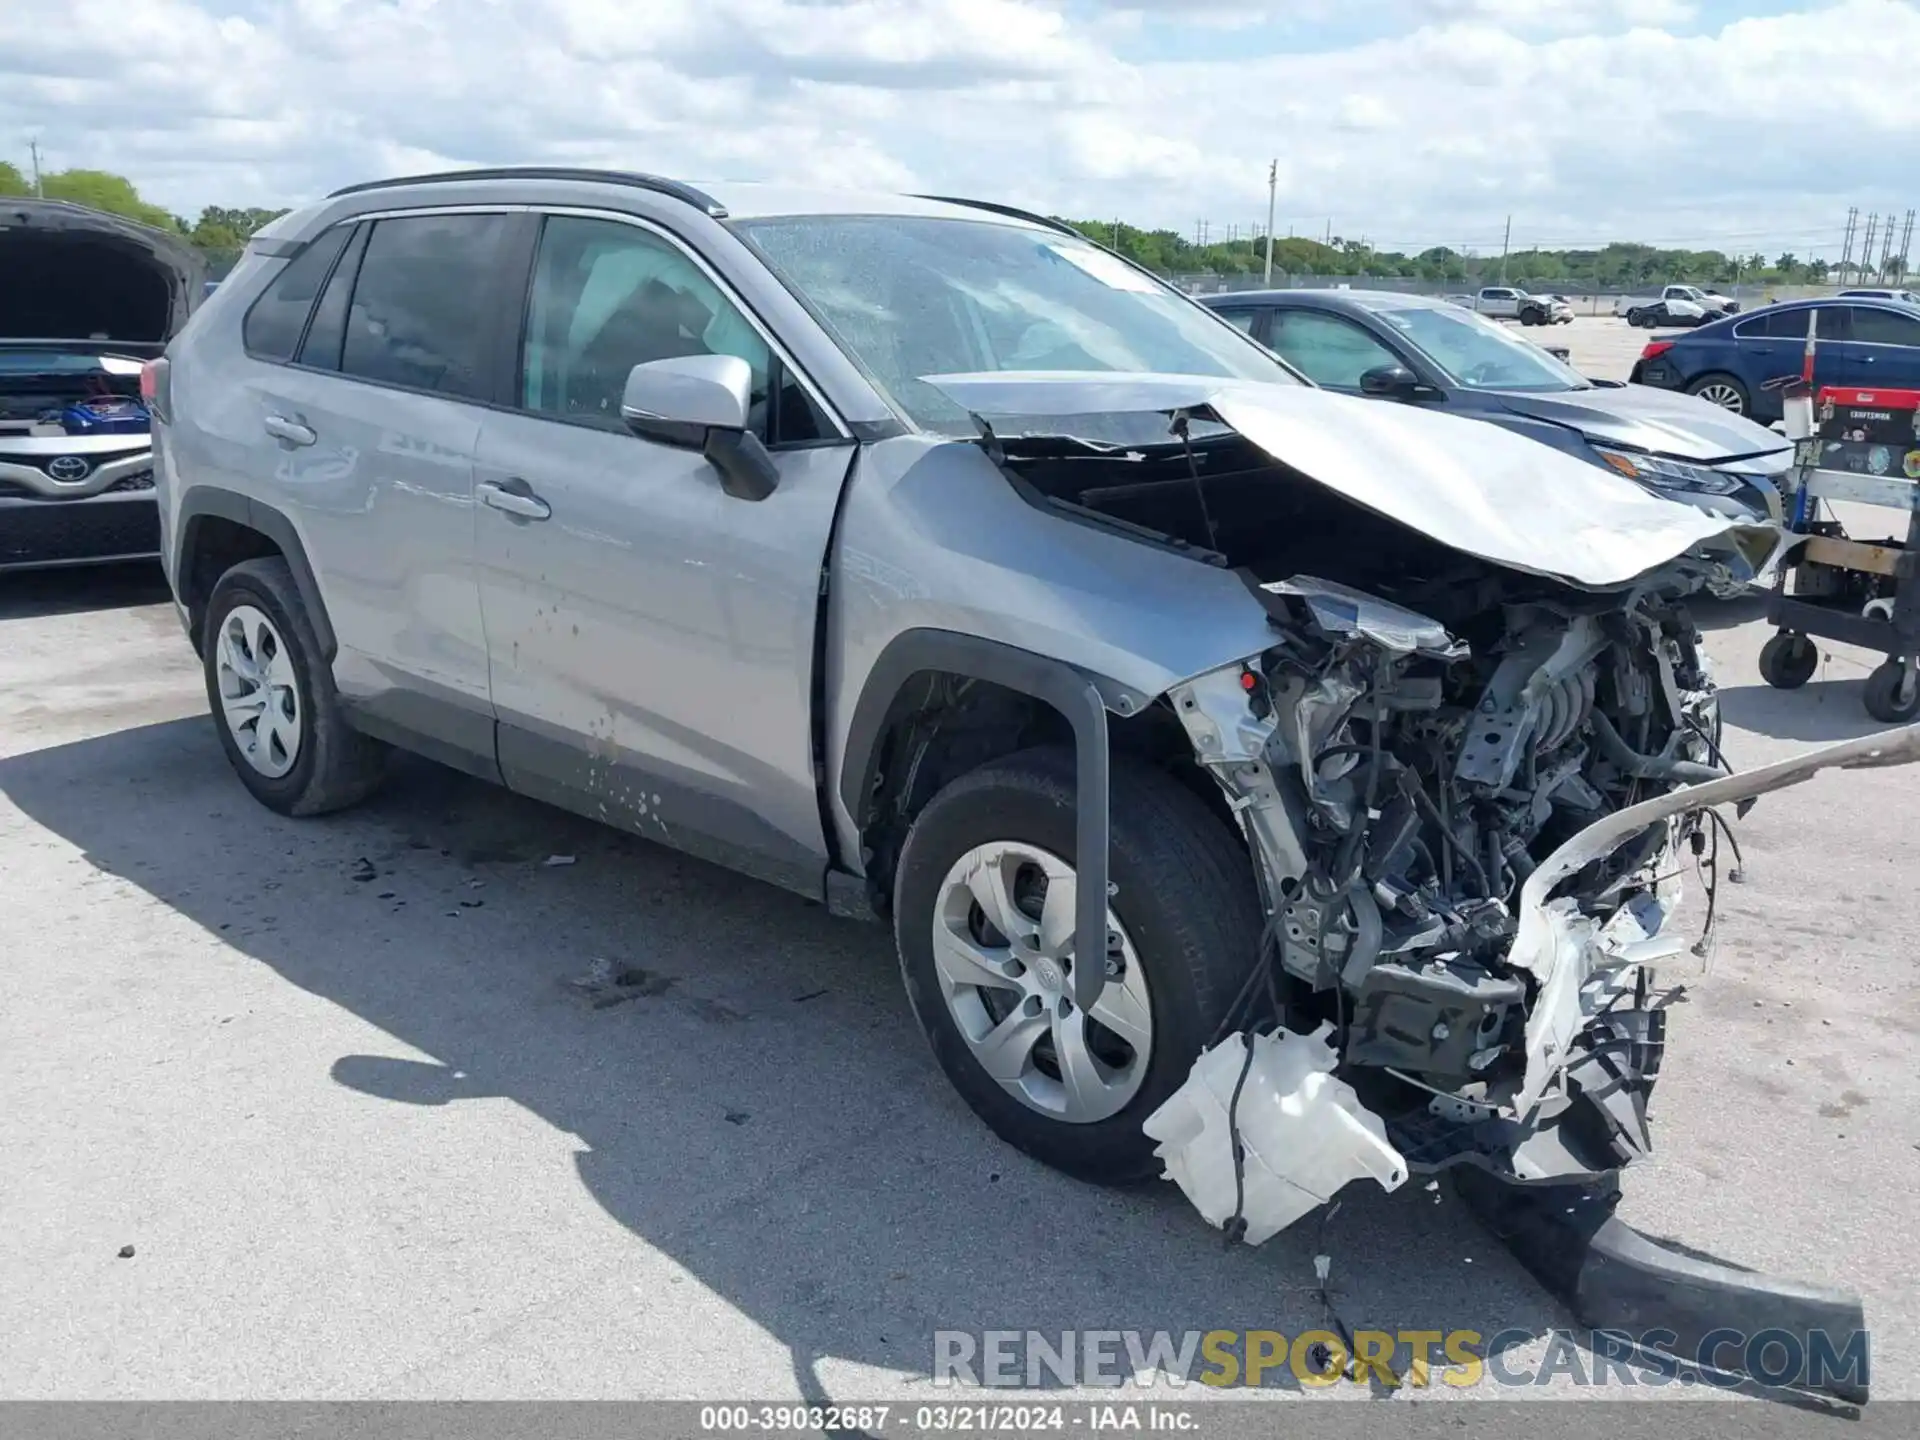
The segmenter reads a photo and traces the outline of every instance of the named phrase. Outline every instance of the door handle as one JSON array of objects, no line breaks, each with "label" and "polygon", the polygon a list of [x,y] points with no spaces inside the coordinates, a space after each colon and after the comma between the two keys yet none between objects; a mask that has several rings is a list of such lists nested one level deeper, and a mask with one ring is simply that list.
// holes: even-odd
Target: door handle
[{"label": "door handle", "polygon": [[263,428],[266,433],[290,447],[304,447],[313,445],[317,439],[316,431],[303,423],[277,414],[268,414],[263,421]]},{"label": "door handle", "polygon": [[476,488],[483,504],[518,518],[528,520],[544,520],[550,517],[551,509],[547,502],[535,495],[525,481],[516,477],[502,484],[491,482],[480,482]]}]

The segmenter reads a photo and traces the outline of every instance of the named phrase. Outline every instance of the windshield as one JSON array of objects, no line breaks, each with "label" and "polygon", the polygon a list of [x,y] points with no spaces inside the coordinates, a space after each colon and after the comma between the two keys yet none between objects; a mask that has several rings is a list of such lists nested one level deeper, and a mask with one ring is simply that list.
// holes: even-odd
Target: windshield
[{"label": "windshield", "polygon": [[735,222],[780,277],[822,318],[845,349],[905,415],[922,428],[958,435],[974,432],[965,410],[922,380],[931,375],[1018,370],[1173,373],[1293,384],[1301,381],[1242,331],[1108,253],[1070,235],[991,221],[866,216],[823,216]]},{"label": "windshield", "polygon": [[1577,372],[1494,321],[1467,310],[1423,307],[1376,311],[1379,319],[1392,326],[1454,384],[1470,389],[1539,392],[1560,392],[1592,388]]}]

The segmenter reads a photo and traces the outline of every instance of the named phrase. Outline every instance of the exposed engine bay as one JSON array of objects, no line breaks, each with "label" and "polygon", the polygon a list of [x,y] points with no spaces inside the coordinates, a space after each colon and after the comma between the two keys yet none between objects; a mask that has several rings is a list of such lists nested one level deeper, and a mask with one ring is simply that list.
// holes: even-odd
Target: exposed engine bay
[{"label": "exposed engine bay", "polygon": [[[1528,1178],[1605,1171],[1647,1150],[1645,1102],[1660,1060],[1664,1015],[1649,1003],[1649,971],[1635,962],[1604,969],[1580,991],[1578,1028],[1555,1038],[1544,1075],[1529,1030],[1545,979],[1512,962],[1521,890],[1543,860],[1600,819],[1683,785],[1719,778],[1717,706],[1691,617],[1659,587],[1623,595],[1517,594],[1449,624],[1329,580],[1300,576],[1259,586],[1282,642],[1239,668],[1180,688],[1171,698],[1191,737],[1251,833],[1270,917],[1270,1005],[1284,1024],[1333,1022],[1332,1044],[1412,1166],[1434,1167],[1473,1157]],[[1654,822],[1556,887],[1554,897],[1597,927],[1619,926],[1636,945],[1658,935],[1669,915],[1680,858],[1707,821],[1691,814]]]},{"label": "exposed engine bay", "polygon": [[52,353],[40,350],[10,350],[0,347],[0,434],[41,438],[148,433],[152,420],[139,398],[139,360],[90,354]]},{"label": "exposed engine bay", "polygon": [[[1236,571],[1267,614],[1275,641],[1266,651],[1178,686],[1166,698],[1246,835],[1269,921],[1265,945],[1229,1026],[1332,1047],[1328,1061],[1286,1059],[1289,1075],[1337,1070],[1356,1098],[1411,1171],[1472,1162],[1513,1178],[1543,1180],[1605,1174],[1647,1152],[1646,1099],[1659,1068],[1665,1024],[1647,961],[1684,951],[1690,941],[1663,935],[1683,868],[1716,837],[1698,811],[1660,817],[1552,886],[1551,905],[1592,936],[1574,975],[1533,970],[1515,953],[1523,889],[1541,863],[1598,821],[1678,789],[1725,776],[1712,680],[1686,600],[1724,570],[1710,557],[1685,556],[1622,585],[1591,589],[1487,563],[1294,475],[1236,435],[1144,448],[1036,436],[1000,444],[1000,462],[1037,501]],[[1377,1145],[1361,1142],[1357,1172],[1383,1178]]]}]

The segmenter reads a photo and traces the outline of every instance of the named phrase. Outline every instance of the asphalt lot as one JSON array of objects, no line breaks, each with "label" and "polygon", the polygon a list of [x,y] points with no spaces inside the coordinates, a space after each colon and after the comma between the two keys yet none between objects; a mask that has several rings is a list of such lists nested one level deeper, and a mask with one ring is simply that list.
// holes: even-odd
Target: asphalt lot
[{"label": "asphalt lot", "polygon": [[[1310,1260],[1330,1253],[1341,1313],[1356,1328],[1525,1329],[1524,1365],[1567,1318],[1449,1198],[1352,1186],[1334,1220],[1229,1253],[1170,1185],[1117,1194],[1082,1187],[1008,1152],[972,1119],[932,1066],[903,999],[886,933],[418,761],[366,809],[321,821],[283,821],[250,801],[219,751],[196,664],[152,571],[0,577],[0,896],[0,1394],[12,1397],[925,1397],[936,1329],[1304,1329],[1321,1323]],[[1920,1398],[1919,1002],[1912,975],[1920,770],[1831,775],[1763,800],[1742,826],[1747,883],[1722,890],[1718,949],[1676,1016],[1655,1112],[1658,1157],[1628,1177],[1625,1214],[1643,1228],[1749,1266],[1855,1286],[1867,1296],[1877,1398]],[[1742,604],[1706,616],[1725,694],[1730,758],[1743,767],[1872,729],[1858,702],[1866,657],[1836,649],[1804,691],[1768,692],[1753,670],[1764,628]],[[1591,373],[1623,375],[1646,333],[1588,319],[1547,333]],[[646,972],[622,1004],[576,987],[602,961]]]}]

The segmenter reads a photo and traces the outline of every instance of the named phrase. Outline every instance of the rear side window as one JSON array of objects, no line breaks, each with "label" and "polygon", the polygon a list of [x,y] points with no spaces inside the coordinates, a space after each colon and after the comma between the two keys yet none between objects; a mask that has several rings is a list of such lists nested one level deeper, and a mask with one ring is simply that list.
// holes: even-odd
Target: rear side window
[{"label": "rear side window", "polygon": [[[1791,309],[1773,309],[1762,312],[1741,323],[1736,330],[1737,337],[1743,339],[1806,339],[1809,310],[1805,308]],[[1822,314],[1822,331],[1828,331],[1830,311]]]},{"label": "rear side window", "polygon": [[465,398],[487,398],[491,392],[491,338],[500,296],[499,262],[510,219],[506,215],[459,214],[412,216],[376,221],[366,244],[348,310],[340,367],[343,373],[362,379]]},{"label": "rear side window", "polygon": [[315,302],[351,232],[351,226],[338,226],[313,239],[284,269],[250,309],[243,324],[243,342],[246,350],[257,358],[280,362],[290,361],[299,345]]},{"label": "rear side window", "polygon": [[363,223],[352,232],[352,239],[336,265],[309,323],[298,353],[300,365],[329,370],[339,369],[351,294],[360,259],[363,254],[371,227]]},{"label": "rear side window", "polygon": [[1258,312],[1251,310],[1216,310],[1216,314],[1244,332],[1253,333]]},{"label": "rear side window", "polygon": [[1342,318],[1317,311],[1276,310],[1270,343],[1273,349],[1316,383],[1336,388],[1358,389],[1361,376],[1370,368],[1401,363],[1393,352],[1359,326]]},{"label": "rear side window", "polygon": [[1920,347],[1920,317],[1904,315],[1894,311],[1863,307],[1851,307],[1852,335],[1853,341],[1876,344]]}]

